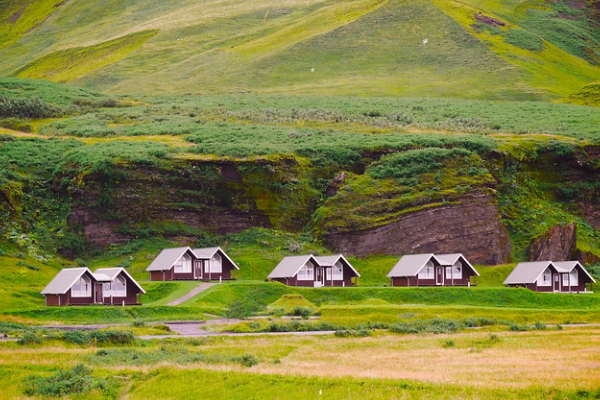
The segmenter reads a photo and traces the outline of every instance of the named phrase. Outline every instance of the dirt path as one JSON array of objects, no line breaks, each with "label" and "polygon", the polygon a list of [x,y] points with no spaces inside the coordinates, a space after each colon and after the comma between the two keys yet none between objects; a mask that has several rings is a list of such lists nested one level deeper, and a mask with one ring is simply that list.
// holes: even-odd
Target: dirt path
[{"label": "dirt path", "polygon": [[189,292],[183,296],[167,304],[169,306],[177,306],[190,299],[202,292],[217,284],[218,283],[202,283],[194,288]]}]

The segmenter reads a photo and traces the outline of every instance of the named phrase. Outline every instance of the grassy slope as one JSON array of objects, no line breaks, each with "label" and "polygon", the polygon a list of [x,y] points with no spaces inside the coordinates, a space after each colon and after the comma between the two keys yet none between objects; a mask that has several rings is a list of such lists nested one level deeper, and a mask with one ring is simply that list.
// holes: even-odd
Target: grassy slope
[{"label": "grassy slope", "polygon": [[135,33],[89,47],[77,47],[53,52],[35,60],[16,71],[15,75],[22,78],[29,78],[44,79],[57,82],[67,82],[78,78],[95,70],[111,64],[123,58],[140,47],[157,33],[154,29]]},{"label": "grassy slope", "polygon": [[77,87],[62,85],[42,80],[25,79],[9,77],[0,77],[0,96],[4,96],[12,98],[39,98],[42,102],[63,106],[68,106],[72,104],[74,100],[83,98],[96,99],[104,97],[105,95],[94,90]]},{"label": "grassy slope", "polygon": [[[520,4],[514,1],[471,1],[471,5],[460,3],[424,0],[342,1],[338,0],[301,2],[293,0],[282,2],[248,0],[225,5],[217,1],[207,1],[200,5],[190,0],[175,3],[150,0],[135,2],[93,2],[77,0],[63,5],[43,23],[22,37],[16,32],[3,51],[5,56],[0,61],[0,75],[21,71],[24,76],[36,76],[59,80],[79,78],[76,83],[121,93],[160,92],[220,92],[246,90],[295,94],[339,94],[466,97],[470,98],[525,99],[556,98],[570,93],[599,78],[599,70],[583,60],[548,42],[542,52],[530,51],[506,44],[501,38],[472,30],[473,14],[481,8],[505,15],[513,15]],[[139,47],[143,40],[120,48],[107,57],[103,52],[112,41],[133,34],[136,38],[152,29],[159,33]],[[494,74],[494,84],[490,86],[487,76]],[[77,60],[76,67],[72,68],[74,56]]]}]

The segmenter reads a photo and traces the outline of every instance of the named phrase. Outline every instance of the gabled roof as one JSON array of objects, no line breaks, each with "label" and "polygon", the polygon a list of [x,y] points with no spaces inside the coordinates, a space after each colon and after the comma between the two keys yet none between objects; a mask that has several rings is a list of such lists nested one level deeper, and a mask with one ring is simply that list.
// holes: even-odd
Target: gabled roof
[{"label": "gabled roof", "polygon": [[442,266],[444,263],[448,265],[453,265],[460,259],[461,259],[466,263],[468,267],[470,267],[477,276],[481,276],[480,275],[476,269],[472,266],[465,256],[461,253],[454,253],[450,254],[436,254],[437,259],[443,262]]},{"label": "gabled roof", "polygon": [[[140,289],[142,293],[146,293],[145,291],[138,283],[124,268],[120,267],[113,268],[103,268],[97,269],[94,273],[94,275],[98,281],[113,281],[119,274],[123,273]],[[109,278],[104,280],[103,277]]]},{"label": "gabled roof", "polygon": [[42,290],[41,294],[65,294],[74,284],[79,278],[87,272],[91,275],[92,279],[96,279],[88,268],[83,267],[81,268],[68,268],[60,270],[58,273],[48,285]]},{"label": "gabled roof", "polygon": [[320,256],[316,256],[315,258],[320,266],[332,266],[341,259],[349,266],[356,275],[358,277],[360,277],[360,275],[356,269],[348,262],[342,254],[336,254],[338,255]]},{"label": "gabled roof", "polygon": [[404,255],[397,263],[392,270],[388,273],[387,277],[393,277],[416,276],[420,270],[424,267],[427,262],[431,260],[435,260],[437,262],[441,265],[446,265],[447,263],[439,260],[432,252],[428,254],[418,254]]},{"label": "gabled roof", "polygon": [[239,268],[233,260],[219,247],[212,247],[208,248],[203,248],[193,249],[194,254],[200,259],[209,259],[213,257],[215,253],[219,252],[221,254],[229,260],[236,270],[239,270]]},{"label": "gabled roof", "polygon": [[508,276],[503,283],[506,284],[519,284],[534,283],[545,270],[549,267],[551,267],[555,270],[557,269],[551,261],[538,261],[534,262],[527,262],[519,263]]},{"label": "gabled roof", "polygon": [[313,255],[301,255],[299,256],[288,256],[283,258],[280,262],[268,276],[269,279],[276,278],[290,278],[296,275],[306,262],[310,260],[319,265],[318,261],[316,259]]},{"label": "gabled roof", "polygon": [[190,247],[181,247],[177,248],[170,248],[162,250],[161,252],[154,260],[146,269],[146,271],[162,271],[171,269],[177,260],[179,260],[183,254],[189,251],[192,255],[196,256]]},{"label": "gabled roof", "polygon": [[553,262],[553,263],[559,273],[560,272],[565,273],[569,273],[578,266],[583,270],[586,275],[590,278],[592,283],[593,283],[597,282],[595,280],[583,266],[582,264],[577,261],[566,261],[562,262]]}]

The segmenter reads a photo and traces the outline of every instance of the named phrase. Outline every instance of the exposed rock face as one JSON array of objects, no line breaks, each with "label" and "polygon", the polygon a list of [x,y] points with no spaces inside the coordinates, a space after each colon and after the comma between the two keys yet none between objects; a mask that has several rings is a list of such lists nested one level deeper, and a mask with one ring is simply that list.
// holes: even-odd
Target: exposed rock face
[{"label": "exposed rock face", "polygon": [[100,247],[129,240],[140,230],[154,229],[164,235],[193,237],[193,233],[187,233],[182,227],[190,227],[214,233],[238,232],[253,227],[274,227],[278,229],[299,230],[307,223],[319,197],[305,182],[301,166],[293,159],[261,160],[251,162],[199,161],[182,161],[168,167],[153,167],[129,165],[121,167],[115,178],[108,179],[104,176],[88,176],[83,179],[85,183],[73,195],[73,211],[69,218],[69,223],[82,229],[90,243]]},{"label": "exposed rock face", "polygon": [[506,23],[502,21],[495,18],[491,17],[485,15],[480,12],[479,11],[476,15],[475,13],[475,18],[479,23],[483,23],[492,26],[504,26],[507,24]]},{"label": "exposed rock face", "polygon": [[377,254],[388,254],[397,255],[413,253],[453,253],[460,252],[466,255],[471,262],[492,265],[510,262],[511,248],[509,237],[506,229],[500,221],[497,206],[489,196],[464,199],[457,204],[451,204],[434,208],[428,208],[412,213],[404,215],[399,219],[383,226],[355,232],[330,234],[325,241],[338,252],[362,256]]},{"label": "exposed rock face", "polygon": [[575,222],[563,225],[559,224],[554,226],[540,236],[532,240],[529,247],[529,261],[566,261],[571,260],[575,256],[577,239],[576,228]]}]

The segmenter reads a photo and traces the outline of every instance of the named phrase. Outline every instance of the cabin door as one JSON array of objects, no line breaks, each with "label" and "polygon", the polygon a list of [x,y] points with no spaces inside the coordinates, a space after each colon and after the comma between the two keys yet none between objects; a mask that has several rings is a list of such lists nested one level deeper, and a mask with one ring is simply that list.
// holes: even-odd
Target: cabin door
[{"label": "cabin door", "polygon": [[201,279],[202,277],[202,265],[203,261],[201,260],[196,260],[195,263],[194,279]]},{"label": "cabin door", "polygon": [[560,286],[560,283],[559,274],[555,274],[554,277],[554,291],[559,291],[560,289],[559,284]]},{"label": "cabin door", "polygon": [[96,287],[95,294],[96,296],[95,303],[99,303],[99,304],[103,303],[103,284],[96,284],[95,287]]},{"label": "cabin door", "polygon": [[436,284],[438,285],[442,285],[443,283],[444,273],[443,275],[444,268],[440,267],[439,267],[435,270],[437,270],[436,277]]},{"label": "cabin door", "polygon": [[315,282],[314,286],[316,287],[319,287],[324,286],[324,272],[323,268],[316,268],[315,271]]}]

